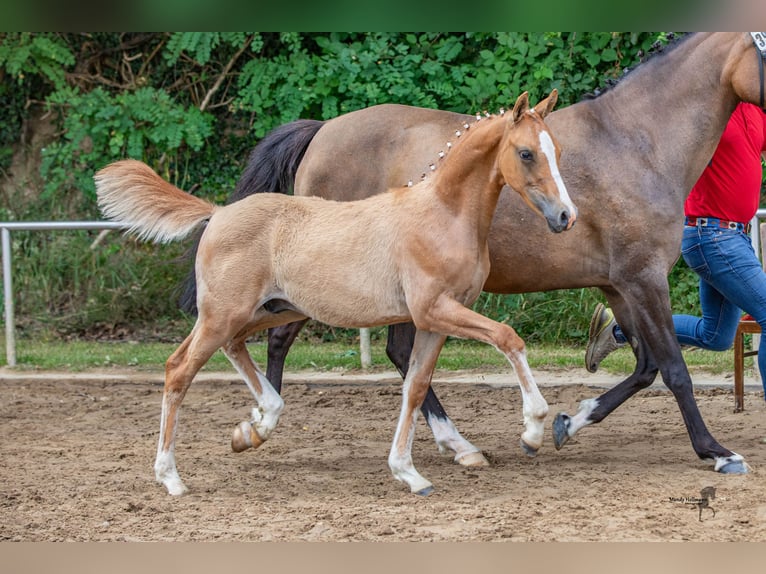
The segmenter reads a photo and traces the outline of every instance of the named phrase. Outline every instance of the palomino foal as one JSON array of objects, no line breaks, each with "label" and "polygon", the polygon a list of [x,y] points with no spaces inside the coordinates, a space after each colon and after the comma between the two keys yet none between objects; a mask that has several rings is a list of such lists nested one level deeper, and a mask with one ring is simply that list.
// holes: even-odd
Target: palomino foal
[{"label": "palomino foal", "polygon": [[256,401],[251,420],[236,426],[231,445],[236,452],[260,445],[273,432],[283,408],[283,400],[249,356],[244,342],[256,331],[308,317],[340,327],[377,326],[412,320],[418,328],[410,366],[404,385],[401,410],[389,458],[392,474],[416,493],[427,494],[433,487],[414,467],[411,453],[416,417],[428,389],[437,358],[447,336],[476,339],[496,346],[512,363],[522,388],[525,425],[521,443],[530,455],[541,446],[548,407],[536,385],[526,360],[524,342],[510,327],[481,316],[467,308],[478,297],[489,271],[487,236],[501,189],[507,182],[557,232],[572,228],[577,211],[569,198],[557,168],[560,151],[543,120],[556,103],[557,91],[531,109],[526,92],[519,97],[511,113],[481,121],[462,136],[433,175],[412,188],[400,188],[356,202],[336,202],[313,198],[260,193],[228,206],[217,206],[186,193],[168,183],[143,163],[127,159],[108,166],[95,175],[99,205],[105,217],[124,222],[141,238],[168,242],[186,236],[199,225],[206,224],[196,257],[198,319],[192,331],[167,361],[158,450],[155,465],[156,478],[175,496],[186,491],[176,468],[174,445],[180,406],[194,375],[220,347],[244,379]]}]

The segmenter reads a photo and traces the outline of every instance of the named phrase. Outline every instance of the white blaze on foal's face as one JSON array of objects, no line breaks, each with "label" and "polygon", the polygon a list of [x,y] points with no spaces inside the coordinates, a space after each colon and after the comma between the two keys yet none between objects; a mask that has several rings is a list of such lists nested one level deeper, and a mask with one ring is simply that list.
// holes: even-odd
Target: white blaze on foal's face
[{"label": "white blaze on foal's face", "polygon": [[555,146],[551,137],[547,131],[541,131],[539,136],[540,140],[540,146],[541,150],[547,159],[550,171],[553,178],[559,191],[560,199],[572,214],[576,214],[577,210],[570,198],[560,173],[557,162]]}]

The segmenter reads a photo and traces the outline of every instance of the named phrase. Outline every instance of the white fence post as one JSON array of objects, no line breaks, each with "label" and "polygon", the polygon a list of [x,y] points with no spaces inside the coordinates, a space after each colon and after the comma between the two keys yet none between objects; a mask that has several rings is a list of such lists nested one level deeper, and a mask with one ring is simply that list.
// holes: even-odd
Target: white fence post
[{"label": "white fence post", "polygon": [[360,328],[360,352],[361,366],[364,370],[371,366],[371,353],[370,330],[369,328]]},{"label": "white fence post", "polygon": [[13,303],[12,277],[11,268],[11,251],[10,230],[3,226],[1,230],[2,250],[2,260],[4,293],[5,326],[6,348],[6,362],[8,366],[12,367],[16,366],[15,335],[15,323]]}]

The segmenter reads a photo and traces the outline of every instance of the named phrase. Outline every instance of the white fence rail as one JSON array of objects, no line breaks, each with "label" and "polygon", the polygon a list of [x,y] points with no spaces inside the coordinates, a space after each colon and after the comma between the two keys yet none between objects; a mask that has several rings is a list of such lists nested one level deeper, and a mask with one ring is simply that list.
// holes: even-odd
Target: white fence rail
[{"label": "white fence rail", "polygon": [[[4,307],[6,350],[6,364],[10,367],[16,367],[16,351],[15,318],[12,273],[12,252],[11,231],[43,231],[124,229],[126,225],[119,222],[93,221],[68,221],[60,222],[48,221],[46,222],[0,222],[0,238],[2,245],[2,272],[4,291]],[[361,363],[363,368],[369,367],[370,363],[369,339],[370,335],[368,329],[362,329],[360,333],[361,349]]]}]

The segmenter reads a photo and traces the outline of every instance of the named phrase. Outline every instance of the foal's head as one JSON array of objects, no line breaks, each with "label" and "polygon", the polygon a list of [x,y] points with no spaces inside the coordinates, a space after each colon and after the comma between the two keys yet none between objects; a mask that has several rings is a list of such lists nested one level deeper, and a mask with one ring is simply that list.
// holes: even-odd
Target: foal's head
[{"label": "foal's head", "polygon": [[530,109],[527,91],[520,95],[507,122],[498,157],[498,164],[503,180],[513,189],[538,213],[544,217],[552,231],[559,232],[570,229],[576,220],[577,210],[569,197],[558,167],[558,161],[561,151],[556,141],[543,120],[553,108],[557,100],[557,90],[554,89],[549,96]]}]

